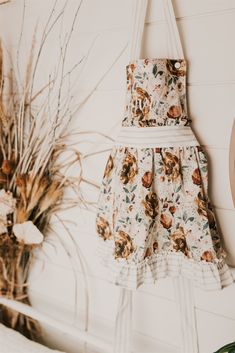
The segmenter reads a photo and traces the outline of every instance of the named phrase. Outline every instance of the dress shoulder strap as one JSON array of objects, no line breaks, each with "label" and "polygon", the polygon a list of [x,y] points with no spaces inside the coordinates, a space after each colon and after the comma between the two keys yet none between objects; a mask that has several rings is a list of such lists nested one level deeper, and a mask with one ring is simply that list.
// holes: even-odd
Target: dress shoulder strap
[{"label": "dress shoulder strap", "polygon": [[145,20],[147,9],[148,0],[134,0],[133,3],[133,11],[131,31],[130,46],[130,61],[133,60],[140,58],[142,40],[144,29]]},{"label": "dress shoulder strap", "polygon": [[[133,0],[132,19],[131,31],[130,42],[130,54],[129,52],[130,61],[140,58],[142,40],[143,36],[146,14],[147,10],[148,0]],[[169,39],[168,43],[169,45],[168,50],[168,54],[171,58],[180,59],[184,59],[184,54],[179,32],[173,7],[172,0],[162,0],[163,4],[165,18],[168,31],[168,35]]]},{"label": "dress shoulder strap", "polygon": [[179,59],[184,59],[184,53],[179,31],[176,20],[176,18],[172,2],[172,0],[163,0],[164,12],[166,20],[166,25],[167,25],[170,43],[169,42],[170,46],[168,49],[169,53],[173,51],[174,58]]}]

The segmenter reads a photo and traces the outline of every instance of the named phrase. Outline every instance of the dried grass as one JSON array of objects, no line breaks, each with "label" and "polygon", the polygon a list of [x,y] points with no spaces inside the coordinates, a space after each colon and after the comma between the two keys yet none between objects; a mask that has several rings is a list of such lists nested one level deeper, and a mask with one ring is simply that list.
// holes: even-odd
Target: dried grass
[{"label": "dried grass", "polygon": [[[71,138],[79,139],[85,134],[95,133],[88,131],[71,132],[69,127],[73,117],[85,103],[105,76],[105,74],[93,89],[77,107],[71,107],[71,97],[69,89],[64,97],[64,86],[69,87],[68,83],[73,72],[82,61],[73,67],[69,72],[65,72],[65,63],[69,45],[82,1],[78,6],[72,22],[69,34],[63,44],[56,74],[52,75],[42,88],[36,91],[34,87],[36,74],[43,49],[47,39],[57,23],[63,16],[67,1],[61,11],[55,17],[54,13],[57,1],[55,1],[44,29],[38,50],[35,46],[37,29],[33,36],[32,43],[25,71],[24,81],[20,83],[14,65],[10,65],[10,69],[6,72],[4,61],[5,54],[0,44],[0,190],[9,191],[11,196],[16,202],[13,212],[8,212],[2,224],[3,230],[0,235],[0,294],[8,298],[18,300],[30,304],[28,296],[28,279],[29,271],[33,258],[33,250],[39,245],[30,244],[17,238],[13,231],[14,224],[30,221],[38,228],[43,235],[45,241],[51,227],[50,222],[53,215],[60,219],[67,234],[75,244],[74,240],[64,221],[57,216],[58,212],[68,208],[86,204],[81,195],[80,184],[85,182],[95,187],[99,187],[95,182],[84,178],[82,165],[83,157],[81,152],[74,145]],[[31,339],[40,341],[40,328],[37,322],[5,307],[1,307],[0,321],[6,325],[19,331]],[[75,197],[67,200],[64,195],[66,188],[71,188],[75,193]],[[69,176],[69,169],[76,166],[80,169],[78,177]],[[40,105],[35,108],[34,103],[43,95],[47,97]],[[85,267],[78,249],[78,257],[82,267]],[[63,161],[63,155],[69,152],[71,156]],[[19,56],[20,48],[20,44],[16,55]],[[23,10],[23,19],[26,14]],[[90,157],[88,153],[84,158]],[[13,64],[14,59],[10,59]]]}]

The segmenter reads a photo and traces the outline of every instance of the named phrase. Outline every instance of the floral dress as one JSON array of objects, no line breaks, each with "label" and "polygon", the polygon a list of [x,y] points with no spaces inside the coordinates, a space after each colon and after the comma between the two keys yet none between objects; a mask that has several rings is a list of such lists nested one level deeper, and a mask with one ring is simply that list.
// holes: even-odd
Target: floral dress
[{"label": "floral dress", "polygon": [[[159,145],[157,139],[151,147],[143,145],[139,145],[121,144],[114,143],[105,167],[97,205],[96,228],[99,239],[98,254],[107,271],[107,279],[113,283],[126,288],[135,289],[144,283],[154,283],[159,279],[168,276],[175,277],[181,275],[192,279],[196,285],[208,290],[219,289],[233,282],[232,276],[225,262],[225,253],[222,246],[214,212],[208,194],[208,166],[206,153],[199,144]],[[186,61],[169,59],[137,59],[126,66],[127,82],[125,114],[122,123],[122,128],[147,129],[169,127],[186,127],[190,128],[191,121],[187,115],[186,92]]]}]

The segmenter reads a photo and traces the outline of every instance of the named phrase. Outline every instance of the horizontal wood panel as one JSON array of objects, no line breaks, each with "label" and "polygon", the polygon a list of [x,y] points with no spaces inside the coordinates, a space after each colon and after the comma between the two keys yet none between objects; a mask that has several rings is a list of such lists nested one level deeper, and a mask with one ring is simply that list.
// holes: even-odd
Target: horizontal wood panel
[{"label": "horizontal wood panel", "polygon": [[[118,1],[112,0],[99,0],[99,6],[92,0],[84,0],[78,14],[78,19],[75,24],[74,29],[74,33],[88,33],[121,28],[130,29],[130,23],[132,4],[132,0],[122,0]],[[51,0],[47,1],[40,1],[30,0],[28,1],[18,0],[1,7],[0,20],[0,28],[4,30],[4,34],[8,34],[14,42],[18,39],[21,31],[23,11],[25,11],[24,24],[24,40],[27,35],[27,31],[33,32],[37,23],[37,31],[40,33],[45,26],[47,22],[55,1]],[[62,23],[64,27],[70,28],[77,9],[81,1],[71,0],[67,2],[67,4],[63,16],[60,17],[57,28],[57,36]],[[55,20],[62,10],[66,2],[63,0],[58,0],[55,9],[53,16]],[[8,21],[10,18],[14,26],[8,26]]]},{"label": "horizontal wood panel", "polygon": [[[135,308],[133,321],[135,330],[156,339],[170,344],[177,347],[179,344],[179,318],[176,304],[163,298],[148,295],[146,301],[146,294],[139,291],[133,294]],[[51,303],[55,302],[61,305],[62,311],[54,314],[50,313],[54,317],[63,318],[68,322],[72,319],[71,314],[64,316],[63,312],[66,308],[70,310],[70,313],[74,312],[74,299],[71,295],[71,284],[73,279],[69,270],[67,270],[49,263],[45,263],[44,271],[40,271],[40,276],[37,280],[32,278],[30,284],[31,289],[30,296],[34,304],[36,301],[36,308],[40,309],[41,304],[33,295],[50,298]],[[102,281],[94,278],[89,283],[89,303],[91,318],[92,322],[92,316],[99,317],[108,320],[114,324],[117,311],[117,305],[120,291],[119,287],[111,285],[106,281]],[[78,289],[78,309],[84,309],[84,294],[81,284]],[[171,318],[170,322],[162,319],[171,311]],[[44,312],[50,312],[50,308],[44,306]],[[81,275],[78,280],[82,281]],[[158,328],[156,333],[156,327]]]},{"label": "horizontal wood panel", "polygon": [[228,150],[226,149],[206,148],[208,160],[209,187],[209,194],[213,205],[219,208],[224,208],[233,210],[234,209],[230,187],[229,176],[228,172],[229,170],[229,159]]},{"label": "horizontal wood panel", "polygon": [[235,309],[231,298],[234,297],[235,291],[235,284],[227,287],[222,290],[209,292],[200,290],[195,288],[195,305],[198,310],[203,311],[225,317],[235,320]]},{"label": "horizontal wood panel", "polygon": [[[99,89],[114,90],[125,90],[126,86],[126,74],[125,65],[129,62],[127,45],[128,40],[126,31],[120,30],[118,31],[103,33],[96,36],[93,34],[80,34],[72,37],[71,43],[68,49],[68,53],[65,65],[65,72],[71,70],[79,61],[84,56],[88,56],[83,63],[79,65],[73,75],[73,94],[78,95],[78,90],[90,90],[99,80],[104,74],[105,76],[99,84]],[[235,18],[235,12],[234,17],[227,20],[227,25],[220,34],[220,38],[216,42],[212,43],[214,33],[217,22],[214,20],[210,27],[212,32],[207,31],[207,39],[203,32],[205,29],[201,23],[197,26],[187,25],[191,28],[182,29],[183,33],[187,36],[185,43],[187,52],[186,56],[188,60],[188,81],[190,85],[198,85],[194,88],[213,90],[213,85],[219,85],[220,82],[235,82],[235,73],[234,54],[231,35],[233,28],[231,23]],[[36,78],[36,85],[41,88],[48,81],[49,75],[53,73],[59,60],[60,44],[57,40],[57,34],[54,33],[55,38],[49,38],[42,53],[38,68],[40,74]],[[165,29],[163,25],[147,27],[143,42],[142,57],[164,57],[168,56]],[[22,45],[19,58],[19,67],[23,78],[28,56],[24,53],[29,53],[31,40],[28,40],[28,44]],[[206,47],[210,43],[210,50],[215,52],[208,56],[205,51],[200,50],[201,46]],[[231,46],[227,48],[220,47],[222,46],[226,37],[231,38]],[[193,39],[197,34],[198,30],[202,32],[202,44]],[[16,58],[17,46],[9,48]],[[226,103],[220,98],[222,107]],[[206,85],[206,87],[201,88],[200,85]],[[213,60],[209,59],[213,56]]]},{"label": "horizontal wood panel", "polygon": [[[86,103],[82,105],[77,114],[77,118],[74,119],[72,128],[76,128],[80,131],[94,131],[101,132],[108,135],[109,137],[113,137],[117,134],[119,129],[121,125],[121,121],[124,117],[125,91],[104,91],[95,91]],[[87,95],[87,90],[84,94],[83,92],[78,92],[79,99],[82,99],[82,94]],[[93,141],[94,136],[88,134],[86,137],[92,141]],[[104,138],[100,138],[100,142],[110,142]]]},{"label": "horizontal wood panel", "polygon": [[[207,16],[211,14],[215,14],[217,12],[221,12],[230,10],[235,9],[235,4],[234,0],[220,1],[222,0],[206,0],[208,1],[200,0],[195,1],[183,0],[173,0],[173,4],[175,12],[177,18],[185,18],[190,20],[194,17],[202,16]],[[150,0],[149,3],[148,10],[146,18],[146,22],[149,23],[155,22],[164,19],[163,4],[163,0]]]},{"label": "horizontal wood panel", "polygon": [[[179,320],[177,308],[175,303],[164,298],[148,295],[146,300],[146,293],[138,291],[134,294],[134,302],[135,312],[133,320],[135,330],[153,338],[167,343],[177,347],[179,343]],[[31,289],[30,295],[32,302],[39,310],[42,304],[34,297],[35,293],[42,298],[46,296],[49,298],[51,303],[56,302],[56,305],[60,304],[62,309],[59,313],[55,314],[48,308],[44,306],[43,311],[64,321],[68,322],[72,319],[72,315],[68,315],[64,316],[63,311],[66,308],[71,308],[70,314],[75,313],[74,304],[74,297],[73,299],[74,289],[70,287],[73,280],[72,275],[70,271],[54,265],[50,263],[45,263],[44,267],[37,279],[31,275],[30,287]],[[89,305],[91,325],[93,321],[92,316],[103,318],[103,320],[108,320],[114,324],[117,311],[117,304],[119,296],[120,288],[116,286],[110,285],[109,282],[94,278],[89,281]],[[78,310],[84,309],[84,289],[81,283],[83,279],[81,275],[78,275]],[[170,309],[172,316],[170,323],[161,319],[167,315]],[[156,334],[156,326],[158,328]]]},{"label": "horizontal wood panel", "polygon": [[188,87],[188,101],[189,115],[192,120],[192,126],[201,144],[211,147],[222,148],[229,148],[230,138],[233,121],[235,117],[235,111],[233,102],[234,100],[234,86],[227,85],[221,86],[192,86]]},{"label": "horizontal wood panel", "polygon": [[[72,271],[67,268],[61,267],[49,262],[43,262],[38,260],[34,267],[30,277],[30,287],[33,295],[34,291],[42,295],[46,295],[54,299],[59,303],[63,303],[63,306],[71,308],[72,313],[76,311],[76,305],[78,310],[85,311],[86,299],[86,285],[82,274],[77,273],[77,290],[75,290],[75,279]],[[115,317],[119,288],[108,283],[108,281],[102,281],[98,278],[91,278],[87,278],[88,283],[89,307],[91,312],[98,316],[114,321]],[[109,298],[107,303],[107,297]]]},{"label": "horizontal wood panel", "polygon": [[[65,303],[60,302],[53,297],[51,297],[42,293],[31,290],[31,294],[30,297],[34,307],[41,311],[46,313],[54,318],[58,318],[58,319],[71,324],[72,323],[81,329],[84,329],[85,314],[79,311],[77,319],[74,316],[74,311],[72,306],[69,306]],[[144,334],[137,330],[133,331],[133,346],[135,353],[142,353],[143,351],[147,353],[159,352],[170,353],[179,353],[179,349],[171,342],[164,342],[148,335]],[[61,332],[60,336],[55,330],[48,326],[43,324],[43,336],[45,340],[50,347],[59,348],[64,350],[68,353],[72,353],[81,346],[81,342],[72,337],[69,337]],[[114,332],[114,321],[98,316],[93,312],[91,312],[89,318],[89,325],[88,329],[89,333],[94,335],[112,344]],[[89,345],[89,353],[103,353],[98,348],[96,349]],[[115,308],[113,308],[114,316],[115,314]]]},{"label": "horizontal wood panel", "polygon": [[[126,68],[128,51],[127,46],[128,41],[125,31],[115,31],[111,33],[107,32],[96,35],[92,34],[79,34],[72,37],[67,50],[63,68],[65,77],[68,78],[70,71],[70,82],[64,86],[63,97],[67,96],[70,88],[70,94],[73,96],[77,103],[83,99],[94,87],[114,89],[125,89],[126,83]],[[43,47],[37,66],[35,78],[34,90],[40,89],[46,85],[50,79],[54,78],[59,64],[61,69],[61,45],[57,33],[53,33],[53,36],[48,38]],[[19,52],[19,56],[17,56],[18,47],[10,45],[7,39],[4,40],[5,66],[8,67],[9,57],[6,51],[10,52],[14,62],[16,73],[19,68],[20,81],[23,82],[31,48],[32,37],[29,32],[30,37],[27,43],[21,44]],[[36,60],[40,44],[37,41],[34,51],[34,63]],[[61,70],[59,71],[54,90],[59,87]],[[105,51],[106,55],[102,55]],[[64,82],[67,82],[65,78]]]}]

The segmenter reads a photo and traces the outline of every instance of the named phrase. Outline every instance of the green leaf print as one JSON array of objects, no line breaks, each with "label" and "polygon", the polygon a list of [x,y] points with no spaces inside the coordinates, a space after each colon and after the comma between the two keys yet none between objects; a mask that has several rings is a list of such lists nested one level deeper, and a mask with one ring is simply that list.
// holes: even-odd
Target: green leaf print
[{"label": "green leaf print", "polygon": [[207,172],[207,168],[208,167],[204,166],[200,169],[204,172]]},{"label": "green leaf print", "polygon": [[210,223],[206,222],[203,227],[203,230],[207,229],[209,225],[209,224]]},{"label": "green leaf print", "polygon": [[174,201],[178,202],[180,198],[180,195],[177,195],[176,200]]},{"label": "green leaf print", "polygon": [[124,191],[127,193],[129,193],[129,190],[127,188],[123,187]]},{"label": "green leaf print", "polygon": [[153,70],[152,71],[154,76],[156,77],[157,71],[157,67],[156,63],[153,67]]},{"label": "green leaf print", "polygon": [[139,216],[138,212],[135,217],[136,222],[137,221]]},{"label": "green leaf print", "polygon": [[162,168],[158,168],[157,171],[158,174],[161,174],[162,172]]},{"label": "green leaf print", "polygon": [[194,217],[189,217],[186,222],[190,221],[190,222],[194,221]]},{"label": "green leaf print", "polygon": [[179,185],[175,191],[177,194],[181,189],[182,185]]},{"label": "green leaf print", "polygon": [[126,203],[130,203],[130,200],[128,196],[126,194]]},{"label": "green leaf print", "polygon": [[135,185],[131,190],[132,193],[137,187],[137,185]]},{"label": "green leaf print", "polygon": [[187,214],[186,210],[183,214],[183,219],[186,223],[187,218]]}]

